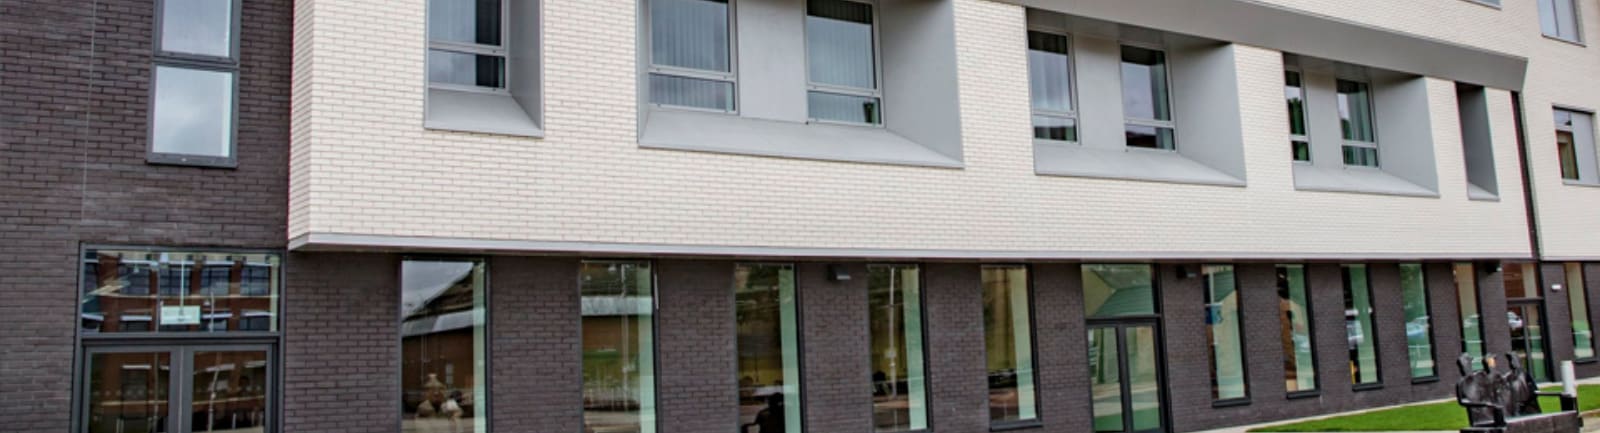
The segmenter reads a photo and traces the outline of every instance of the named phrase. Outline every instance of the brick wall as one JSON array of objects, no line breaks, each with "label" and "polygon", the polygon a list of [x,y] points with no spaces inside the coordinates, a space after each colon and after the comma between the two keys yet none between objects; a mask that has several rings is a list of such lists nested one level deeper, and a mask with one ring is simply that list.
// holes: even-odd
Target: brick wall
[{"label": "brick wall", "polygon": [[859,264],[839,265],[854,278],[840,282],[829,281],[827,265],[818,263],[802,263],[797,266],[796,282],[802,332],[802,397],[806,431],[850,433],[872,431],[871,391],[869,365],[868,307],[866,266]]},{"label": "brick wall", "polygon": [[538,258],[497,256],[490,259],[491,321],[491,395],[492,427],[494,431],[529,432],[577,432],[582,430],[581,404],[576,396],[581,395],[580,296],[577,285],[579,261],[573,258]]},{"label": "brick wall", "polygon": [[727,431],[739,422],[737,404],[739,400],[733,281],[734,264],[730,262],[665,260],[657,262],[659,312],[657,324],[658,360],[658,420],[662,432],[702,432]]},{"label": "brick wall", "polygon": [[399,256],[383,254],[295,253],[288,258],[286,283],[294,289],[284,292],[285,342],[282,360],[284,364],[283,432],[391,432],[398,428],[400,417],[399,393],[400,363],[399,329],[400,261]]},{"label": "brick wall", "polygon": [[291,22],[289,0],[245,1],[242,16],[238,139],[239,167],[229,170],[146,165],[145,161],[153,5],[150,0],[17,0],[0,4],[0,75],[0,319],[8,324],[0,333],[0,400],[11,402],[0,408],[6,431],[67,431],[70,419],[79,250],[81,244],[256,248],[279,249],[285,244]]}]

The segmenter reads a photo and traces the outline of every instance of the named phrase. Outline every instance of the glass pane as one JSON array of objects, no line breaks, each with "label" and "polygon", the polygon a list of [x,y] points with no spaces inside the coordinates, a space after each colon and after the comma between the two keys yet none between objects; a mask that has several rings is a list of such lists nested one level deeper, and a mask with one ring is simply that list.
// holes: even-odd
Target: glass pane
[{"label": "glass pane", "polygon": [[656,430],[654,355],[654,293],[652,268],[649,262],[590,261],[582,264],[580,275],[580,287],[582,310],[583,418],[586,431],[625,433],[652,433]]},{"label": "glass pane", "polygon": [[1132,431],[1147,431],[1161,429],[1160,387],[1156,347],[1157,342],[1154,328],[1145,326],[1124,328],[1129,387],[1133,425]]},{"label": "glass pane", "polygon": [[496,46],[501,45],[501,0],[428,0],[428,30],[430,40],[437,41]]},{"label": "glass pane", "polygon": [[157,153],[222,157],[231,156],[234,113],[234,73],[163,66],[156,67],[152,123],[153,151]]},{"label": "glass pane", "polygon": [[875,97],[847,95],[814,91],[810,91],[808,95],[808,99],[810,116],[814,119],[853,123],[876,124],[881,122],[880,111],[880,100]]},{"label": "glass pane", "polygon": [[1056,141],[1074,142],[1078,140],[1077,134],[1076,119],[1044,115],[1034,115],[1032,118],[1034,135],[1036,139]]},{"label": "glass pane", "polygon": [[1512,343],[1512,350],[1522,359],[1525,369],[1533,376],[1535,380],[1546,381],[1550,379],[1542,326],[1541,312],[1538,305],[1508,305],[1507,317],[1510,327]]},{"label": "glass pane", "polygon": [[1539,298],[1540,294],[1535,265],[1531,263],[1505,263],[1502,267],[1503,280],[1507,299]]},{"label": "glass pane", "polygon": [[653,64],[721,72],[730,72],[729,25],[728,4],[726,0],[650,0],[651,25],[651,48]]},{"label": "glass pane", "polygon": [[223,57],[232,57],[233,0],[162,0],[161,32],[160,39],[162,51]]},{"label": "glass pane", "polygon": [[191,381],[193,385],[190,410],[191,425],[194,432],[264,432],[268,415],[267,406],[269,389],[267,353],[263,351],[242,351],[238,352],[195,352]]},{"label": "glass pane", "polygon": [[1579,25],[1577,19],[1577,13],[1574,0],[1552,0],[1554,4],[1554,16],[1558,30],[1554,36],[1571,41],[1578,41],[1581,39],[1578,33]]},{"label": "glass pane", "polygon": [[1435,358],[1433,348],[1430,310],[1424,268],[1419,264],[1401,264],[1400,269],[1402,298],[1405,317],[1405,328],[1408,344],[1408,355],[1411,377],[1415,378],[1432,377],[1436,375]]},{"label": "glass pane", "polygon": [[1129,46],[1121,46],[1121,73],[1125,115],[1129,118],[1156,120],[1171,120],[1167,83],[1167,68],[1164,52]]},{"label": "glass pane", "polygon": [[866,89],[876,89],[874,58],[873,11],[870,4],[846,0],[809,0],[806,21],[806,30],[809,74],[810,82]]},{"label": "glass pane", "polygon": [[1082,278],[1084,290],[1086,318],[1105,318],[1138,315],[1155,315],[1154,288],[1154,273],[1151,265],[1123,265],[1087,264],[1082,266]]},{"label": "glass pane", "polygon": [[402,353],[402,431],[409,433],[483,433],[487,431],[486,340],[485,267],[481,261],[425,261],[409,260],[402,263],[401,323]]},{"label": "glass pane", "polygon": [[1557,130],[1556,133],[1559,157],[1560,157],[1561,174],[1563,179],[1574,180],[1578,180],[1581,178],[1575,140],[1573,132]]},{"label": "glass pane", "polygon": [[276,331],[279,256],[272,254],[259,254],[105,249],[87,251],[83,257],[84,281],[80,323],[84,333],[117,332],[197,332]]},{"label": "glass pane", "polygon": [[1537,0],[1542,33],[1547,36],[1559,37],[1560,32],[1555,9],[1556,2],[1562,0]]},{"label": "glass pane", "polygon": [[879,432],[922,430],[927,428],[927,407],[924,370],[925,366],[923,347],[920,274],[918,266],[887,266],[875,265],[869,267],[868,283],[870,336],[870,366],[872,370],[874,427]]},{"label": "glass pane", "polygon": [[1574,343],[1574,357],[1580,359],[1595,357],[1593,338],[1591,330],[1583,265],[1579,263],[1566,263],[1565,267],[1566,283],[1571,314]]},{"label": "glass pane", "polygon": [[734,86],[732,82],[691,78],[670,75],[650,74],[650,88],[651,102],[656,104],[700,108],[727,111],[733,111]]},{"label": "glass pane", "polygon": [[1035,110],[1045,110],[1057,112],[1072,112],[1071,68],[1068,54],[1070,42],[1068,37],[1061,35],[1030,31],[1028,35],[1029,41],[1029,52],[1030,90],[1032,106]]},{"label": "glass pane", "polygon": [[428,58],[429,80],[434,83],[499,89],[505,86],[505,61],[504,57],[490,55],[472,54],[438,50],[430,50]]},{"label": "glass pane", "polygon": [[88,408],[85,430],[90,433],[167,433],[170,375],[170,354],[165,352],[155,353],[95,353],[91,355],[85,368],[88,373],[87,382],[84,386]]},{"label": "glass pane", "polygon": [[1012,421],[1037,419],[1035,391],[1031,313],[1027,268],[1022,266],[991,266],[983,268],[982,275],[984,306],[985,341],[987,360],[990,417],[991,421]]},{"label": "glass pane", "polygon": [[1088,360],[1091,384],[1092,423],[1095,432],[1123,432],[1124,428],[1123,408],[1117,328],[1113,327],[1092,328],[1088,332],[1089,356]]},{"label": "glass pane", "polygon": [[1286,78],[1285,95],[1287,100],[1291,135],[1303,136],[1307,135],[1305,94],[1300,73],[1293,71],[1285,71]]},{"label": "glass pane", "polygon": [[1293,159],[1296,161],[1310,161],[1311,159],[1309,143],[1305,141],[1293,140],[1291,144],[1293,155]]},{"label": "glass pane", "polygon": [[1243,398],[1247,396],[1244,371],[1244,357],[1242,337],[1242,322],[1239,312],[1239,292],[1233,265],[1204,266],[1202,272],[1206,283],[1207,305],[1206,327],[1212,365],[1211,378],[1213,400],[1221,400]]},{"label": "glass pane", "polygon": [[1138,125],[1128,124],[1125,129],[1126,146],[1142,148],[1170,150],[1175,149],[1175,142],[1174,131],[1170,128]]},{"label": "glass pane", "polygon": [[735,270],[735,289],[740,433],[803,433],[801,411],[799,334],[793,265],[738,265]]},{"label": "glass pane", "polygon": [[1373,307],[1366,265],[1347,265],[1343,267],[1344,279],[1345,316],[1347,331],[1352,384],[1365,384],[1378,383],[1380,379],[1376,348],[1377,335],[1374,328]]},{"label": "glass pane", "polygon": [[1344,163],[1351,166],[1379,167],[1377,148],[1359,146],[1342,146]]},{"label": "glass pane", "polygon": [[1277,267],[1277,285],[1278,291],[1283,354],[1286,389],[1290,392],[1317,390],[1314,354],[1312,346],[1310,319],[1312,311],[1307,288],[1305,268],[1300,265],[1284,265]]},{"label": "glass pane", "polygon": [[1373,130],[1373,122],[1370,91],[1367,83],[1344,80],[1337,80],[1338,106],[1341,122],[1343,137],[1346,141],[1376,142]]},{"label": "glass pane", "polygon": [[1463,351],[1472,356],[1474,370],[1482,368],[1481,361],[1484,356],[1484,344],[1482,332],[1482,322],[1479,310],[1475,268],[1471,263],[1458,263],[1453,266],[1453,273],[1457,292],[1463,339]]}]

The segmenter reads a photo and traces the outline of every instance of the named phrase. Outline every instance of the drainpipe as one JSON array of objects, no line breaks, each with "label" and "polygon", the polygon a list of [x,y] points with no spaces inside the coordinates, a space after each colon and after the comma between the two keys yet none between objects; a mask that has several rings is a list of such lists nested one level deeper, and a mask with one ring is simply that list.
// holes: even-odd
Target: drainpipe
[{"label": "drainpipe", "polygon": [[[1534,201],[1534,192],[1531,182],[1530,166],[1528,154],[1525,110],[1522,93],[1518,91],[1511,91],[1512,103],[1515,116],[1514,121],[1523,193],[1523,200],[1527,222],[1527,227],[1533,260],[1537,266],[1542,263],[1542,251],[1539,235],[1537,213]],[[1540,277],[1540,285],[1543,289],[1542,271],[1537,273]]]}]

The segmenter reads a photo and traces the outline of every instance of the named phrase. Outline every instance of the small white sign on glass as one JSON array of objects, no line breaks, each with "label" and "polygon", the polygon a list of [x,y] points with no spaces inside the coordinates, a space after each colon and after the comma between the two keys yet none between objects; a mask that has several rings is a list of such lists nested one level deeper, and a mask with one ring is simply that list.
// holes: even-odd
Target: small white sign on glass
[{"label": "small white sign on glass", "polygon": [[200,306],[161,306],[160,311],[159,323],[164,326],[169,325],[198,325],[200,322],[201,311]]}]

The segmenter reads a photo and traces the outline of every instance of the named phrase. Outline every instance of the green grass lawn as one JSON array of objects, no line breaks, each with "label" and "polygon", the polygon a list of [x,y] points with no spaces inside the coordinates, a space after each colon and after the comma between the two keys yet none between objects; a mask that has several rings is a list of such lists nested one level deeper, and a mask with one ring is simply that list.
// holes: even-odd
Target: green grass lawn
[{"label": "green grass lawn", "polygon": [[[1402,407],[1312,421],[1264,427],[1250,430],[1252,432],[1360,432],[1460,430],[1468,425],[1465,410],[1453,401],[1439,403]],[[1600,409],[1600,385],[1580,385],[1579,390],[1579,411]],[[1547,411],[1558,410],[1560,406],[1558,398],[1542,397],[1541,408]],[[1560,388],[1547,388],[1546,391],[1556,391]]]}]

